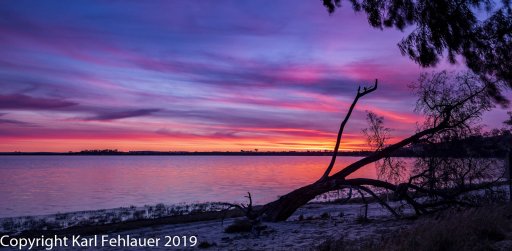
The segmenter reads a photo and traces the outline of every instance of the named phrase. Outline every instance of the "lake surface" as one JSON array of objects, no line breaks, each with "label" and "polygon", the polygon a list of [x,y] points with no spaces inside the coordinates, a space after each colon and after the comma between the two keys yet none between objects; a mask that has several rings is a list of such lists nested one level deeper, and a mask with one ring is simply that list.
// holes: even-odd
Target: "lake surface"
[{"label": "lake surface", "polygon": [[[216,201],[237,202],[244,201],[244,196],[250,190],[256,205],[271,201],[295,188],[311,183],[319,178],[331,159],[326,156],[153,156],[0,156],[0,217],[48,214],[62,212],[103,209],[134,205],[139,206],[161,203],[169,204]],[[374,165],[370,164],[350,177],[377,177]],[[339,157],[334,172],[361,158],[359,157]]]}]

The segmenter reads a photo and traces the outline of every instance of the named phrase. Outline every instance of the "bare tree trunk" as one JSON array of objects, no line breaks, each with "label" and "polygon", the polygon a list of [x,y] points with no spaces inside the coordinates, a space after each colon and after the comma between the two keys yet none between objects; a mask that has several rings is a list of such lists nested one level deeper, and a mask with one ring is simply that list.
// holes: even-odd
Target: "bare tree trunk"
[{"label": "bare tree trunk", "polygon": [[396,191],[396,186],[386,182],[378,180],[362,179],[346,179],[346,177],[368,164],[375,162],[389,155],[396,150],[411,143],[415,142],[423,137],[437,132],[446,128],[442,125],[437,127],[424,130],[417,133],[401,141],[387,147],[351,164],[340,171],[326,178],[309,185],[297,189],[281,197],[275,201],[264,205],[260,212],[264,219],[271,221],[281,221],[285,220],[290,216],[301,206],[312,200],[317,196],[330,191],[338,190],[341,186],[348,185],[366,185],[387,188],[385,189]]},{"label": "bare tree trunk", "polygon": [[[345,118],[341,123],[331,161],[320,179],[313,183],[297,189],[262,207],[258,213],[261,218],[268,221],[284,221],[294,213],[298,208],[312,200],[317,196],[346,187],[355,187],[368,186],[382,188],[395,192],[403,199],[412,206],[417,214],[425,214],[430,205],[423,205],[415,201],[408,193],[409,188],[420,193],[423,188],[415,187],[410,182],[398,185],[394,185],[385,181],[369,179],[347,179],[348,176],[367,165],[383,158],[389,157],[393,152],[412,143],[420,141],[449,129],[466,126],[465,122],[474,117],[479,115],[481,111],[487,109],[485,99],[480,96],[486,88],[477,89],[478,86],[469,85],[472,82],[464,82],[464,86],[468,86],[469,90],[465,90],[455,97],[447,100],[443,99],[430,101],[429,96],[437,93],[429,89],[425,89],[426,94],[420,93],[422,98],[429,100],[424,102],[424,106],[436,113],[427,115],[432,119],[432,123],[428,124],[429,128],[420,131],[405,139],[376,151],[369,155],[351,164],[334,174],[330,174],[334,166],[344,128],[359,98],[377,89],[377,80],[374,87],[359,89]],[[453,199],[448,198],[442,203],[454,203]],[[465,107],[465,103],[471,101],[473,105]],[[439,193],[430,188],[429,193]],[[459,109],[470,109],[463,113]],[[478,101],[480,105],[474,106]],[[387,205],[386,208],[393,210]],[[433,83],[439,86],[438,82]],[[441,88],[446,87],[441,84]]]},{"label": "bare tree trunk", "polygon": [[327,192],[337,190],[345,186],[360,187],[358,186],[366,185],[383,188],[392,191],[396,191],[398,187],[390,183],[378,180],[362,178],[350,179],[335,179],[330,177],[325,182],[317,182],[297,189],[281,197],[275,201],[267,204],[262,207],[259,212],[264,220],[276,222],[279,221],[283,221],[290,217],[298,208],[306,204],[317,196]]},{"label": "bare tree trunk", "polygon": [[260,212],[261,215],[264,220],[276,222],[279,221],[283,221],[290,217],[298,208],[307,203],[313,199],[318,195],[334,190],[335,190],[326,183],[314,183],[295,190],[281,197],[277,200],[268,204],[264,205]]},{"label": "bare tree trunk", "polygon": [[[344,125],[349,116],[348,114],[341,126],[332,160],[322,177],[315,183],[297,189],[281,197],[277,200],[263,206],[259,213],[262,218],[269,221],[284,221],[289,217],[300,207],[313,199],[317,196],[327,192],[337,190],[346,185],[367,185],[381,187],[395,191],[396,187],[389,183],[377,180],[358,179],[346,180],[348,176],[361,168],[369,164],[389,156],[393,152],[409,144],[416,142],[425,136],[430,135],[448,128],[447,124],[442,121],[438,126],[421,131],[401,141],[377,151],[366,157],[347,166],[340,171],[330,176],[329,175],[331,170],[334,165],[334,162]],[[376,85],[370,89],[364,88],[363,92],[358,91],[351,108],[352,110],[358,98],[376,89]],[[405,196],[405,199],[412,205],[419,215],[423,210],[411,199]]]}]

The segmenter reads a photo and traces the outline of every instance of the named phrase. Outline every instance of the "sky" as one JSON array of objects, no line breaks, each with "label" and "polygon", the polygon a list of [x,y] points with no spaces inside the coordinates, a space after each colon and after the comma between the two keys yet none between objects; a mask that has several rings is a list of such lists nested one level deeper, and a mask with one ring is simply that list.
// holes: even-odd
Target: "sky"
[{"label": "sky", "polygon": [[[372,85],[375,78],[379,78],[379,89],[360,100],[346,128],[341,150],[359,150],[368,147],[361,128],[366,127],[365,114],[370,110],[384,117],[386,127],[393,128],[391,141],[396,141],[414,132],[422,117],[414,111],[415,98],[408,87],[423,72],[446,69],[451,70],[464,69],[463,64],[451,65],[443,61],[436,68],[422,69],[400,53],[397,44],[409,31],[371,29],[363,13],[355,13],[347,5],[330,16],[319,1],[274,0],[244,1],[32,1],[7,0],[0,5],[0,140],[0,151],[78,151],[86,149],[101,149],[175,151],[234,151],[258,149],[264,151],[332,149],[338,128],[359,86]],[[497,109],[485,116],[482,122],[489,128],[500,127],[507,116],[505,110]]]}]

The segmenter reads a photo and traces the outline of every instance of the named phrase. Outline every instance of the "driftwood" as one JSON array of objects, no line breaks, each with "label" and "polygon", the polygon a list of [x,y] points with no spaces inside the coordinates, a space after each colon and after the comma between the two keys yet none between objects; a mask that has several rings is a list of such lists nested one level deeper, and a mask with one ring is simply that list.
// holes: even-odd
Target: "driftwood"
[{"label": "driftwood", "polygon": [[[428,90],[420,94],[420,102],[428,112],[427,127],[398,142],[379,149],[367,156],[347,166],[336,173],[330,175],[335,164],[342,137],[343,131],[359,99],[377,90],[377,79],[372,87],[359,87],[356,95],[339,129],[336,142],[331,160],[324,173],[316,182],[297,189],[281,197],[277,200],[264,205],[254,214],[265,221],[284,221],[289,217],[300,207],[322,194],[348,187],[355,189],[364,197],[363,192],[377,199],[380,204],[391,212],[394,216],[399,217],[398,213],[384,201],[379,198],[370,188],[380,188],[394,193],[413,208],[417,214],[427,213],[429,209],[448,204],[458,204],[457,197],[438,189],[427,189],[413,183],[414,179],[410,179],[408,183],[394,184],[383,180],[363,178],[346,178],[351,174],[369,164],[388,157],[395,151],[408,145],[426,140],[439,133],[466,127],[471,119],[479,116],[481,112],[489,108],[486,102],[484,94],[485,86],[481,87],[469,81],[473,79],[464,79],[462,90],[454,96],[447,95],[445,89],[455,87],[449,86],[437,91],[438,86],[423,86],[421,91]],[[410,193],[421,193],[431,196],[436,196],[442,199],[433,203],[418,203]],[[432,78],[431,81],[436,83],[442,80]],[[438,97],[440,92],[445,96]],[[434,95],[434,97],[427,96]]]}]

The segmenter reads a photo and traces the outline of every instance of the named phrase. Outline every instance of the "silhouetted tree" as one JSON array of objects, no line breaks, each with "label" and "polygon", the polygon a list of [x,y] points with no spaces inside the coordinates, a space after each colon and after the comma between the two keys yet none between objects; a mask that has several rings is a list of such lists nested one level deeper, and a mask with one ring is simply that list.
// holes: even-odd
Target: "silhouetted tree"
[{"label": "silhouetted tree", "polygon": [[512,126],[512,112],[508,112],[508,114],[510,118],[504,122],[506,124]]},{"label": "silhouetted tree", "polygon": [[[407,55],[421,66],[426,67],[435,66],[445,52],[450,63],[455,63],[459,54],[468,67],[486,83],[488,93],[500,104],[507,105],[508,101],[502,94],[501,89],[506,88],[512,88],[512,6],[510,0],[493,1],[489,0],[347,0],[357,12],[363,11],[367,13],[369,24],[377,28],[395,28],[402,31],[408,27],[414,27],[413,31],[398,44],[402,54]],[[343,1],[339,0],[322,0],[330,14],[340,7]]]},{"label": "silhouetted tree", "polygon": [[[391,138],[390,133],[392,129],[384,127],[384,117],[379,116],[372,112],[367,112],[367,119],[369,127],[362,130],[363,134],[367,137],[368,144],[373,151],[378,151],[384,148],[387,142]],[[402,177],[405,172],[405,164],[401,159],[386,157],[376,162],[377,166],[379,166],[378,171],[378,178],[387,181],[399,181]]]},{"label": "silhouetted tree", "polygon": [[[423,146],[423,155],[415,161],[411,176],[406,184],[401,185],[413,191],[416,196],[423,196],[422,209],[434,210],[455,204],[460,205],[468,205],[473,203],[472,197],[462,196],[464,194],[477,189],[488,189],[493,192],[492,185],[502,178],[503,170],[502,166],[498,164],[496,158],[482,158],[480,152],[474,152],[474,145],[468,144],[471,137],[481,137],[480,127],[476,126],[482,112],[493,108],[491,101],[487,95],[477,95],[469,100],[465,99],[473,93],[481,93],[485,86],[476,75],[469,73],[454,75],[444,72],[432,74],[423,74],[413,89],[418,97],[416,110],[426,115],[426,120],[419,130],[437,126],[445,118],[441,115],[450,106],[455,103],[464,102],[465,104],[451,111],[455,121],[459,121],[460,125],[454,126],[425,137],[420,141]],[[467,144],[459,144],[463,141]]]},{"label": "silhouetted tree", "polygon": [[[414,91],[418,97],[416,110],[425,116],[424,123],[415,134],[391,145],[386,145],[385,141],[389,138],[389,130],[384,127],[382,118],[372,113],[368,115],[369,128],[364,131],[375,151],[369,155],[345,167],[336,173],[330,174],[335,163],[337,153],[344,128],[358,100],[377,89],[377,82],[371,88],[359,88],[355,98],[345,118],[341,124],[331,161],[320,179],[314,183],[295,190],[264,206],[258,211],[258,216],[271,221],[280,221],[285,220],[301,206],[318,196],[331,191],[346,189],[354,189],[362,195],[366,194],[373,197],[396,216],[398,215],[393,208],[379,198],[374,189],[382,189],[392,191],[402,200],[414,208],[416,214],[422,214],[434,210],[443,205],[458,204],[466,204],[460,196],[469,191],[480,188],[476,186],[467,186],[467,182],[477,185],[488,181],[494,174],[489,166],[474,162],[453,162],[434,169],[422,158],[418,163],[418,170],[414,170],[412,177],[407,181],[395,177],[401,173],[402,164],[387,160],[393,152],[415,143],[430,142],[435,143],[447,137],[460,138],[470,134],[482,113],[491,109],[492,103],[486,90],[487,84],[471,73],[459,74],[454,76],[446,72],[431,74],[423,74],[414,86]],[[386,168],[377,179],[347,177],[367,165],[381,160],[380,168]],[[429,196],[429,200],[416,200],[418,194]]]}]

